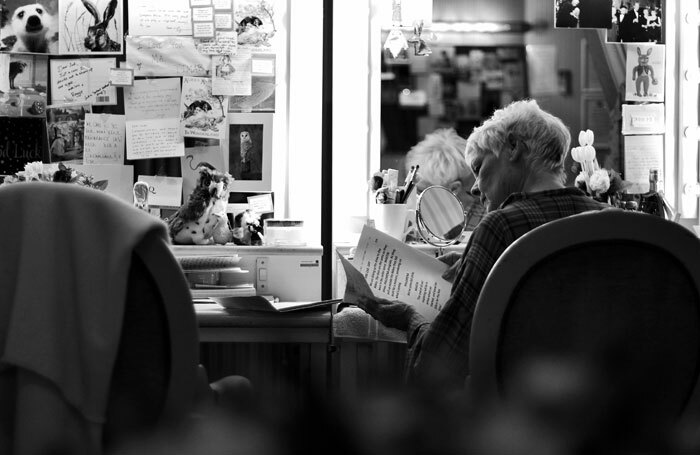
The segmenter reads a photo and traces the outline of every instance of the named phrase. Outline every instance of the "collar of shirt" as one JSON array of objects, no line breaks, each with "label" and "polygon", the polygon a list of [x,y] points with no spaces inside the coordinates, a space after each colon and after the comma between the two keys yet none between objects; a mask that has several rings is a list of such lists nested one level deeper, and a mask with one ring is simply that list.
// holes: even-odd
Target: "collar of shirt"
[{"label": "collar of shirt", "polygon": [[580,196],[586,196],[586,194],[580,189],[573,187],[564,188],[534,192],[525,192],[513,193],[509,196],[506,199],[498,208],[501,209],[512,203],[523,200],[545,197],[559,196],[563,195]]}]

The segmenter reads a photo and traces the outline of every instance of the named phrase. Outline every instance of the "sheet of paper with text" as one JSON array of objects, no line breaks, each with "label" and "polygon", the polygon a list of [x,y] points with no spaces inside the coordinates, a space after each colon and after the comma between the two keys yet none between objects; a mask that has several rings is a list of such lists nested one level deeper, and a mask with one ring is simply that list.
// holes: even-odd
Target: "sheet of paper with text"
[{"label": "sheet of paper with text", "polygon": [[[414,248],[378,230],[365,226],[362,231],[352,263],[365,279],[369,287],[377,297],[393,300],[397,300],[413,305],[420,314],[431,322],[449,298],[452,284],[441,277],[448,266],[437,259]],[[348,275],[348,283],[352,279]]]}]

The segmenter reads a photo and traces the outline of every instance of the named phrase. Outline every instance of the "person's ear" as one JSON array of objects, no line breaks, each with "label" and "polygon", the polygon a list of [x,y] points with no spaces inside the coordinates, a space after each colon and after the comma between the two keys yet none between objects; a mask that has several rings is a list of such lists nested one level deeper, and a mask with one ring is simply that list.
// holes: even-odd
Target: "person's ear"
[{"label": "person's ear", "polygon": [[521,156],[525,150],[525,145],[522,141],[518,141],[513,133],[508,133],[507,137],[509,158],[510,161],[513,162],[517,161]]}]

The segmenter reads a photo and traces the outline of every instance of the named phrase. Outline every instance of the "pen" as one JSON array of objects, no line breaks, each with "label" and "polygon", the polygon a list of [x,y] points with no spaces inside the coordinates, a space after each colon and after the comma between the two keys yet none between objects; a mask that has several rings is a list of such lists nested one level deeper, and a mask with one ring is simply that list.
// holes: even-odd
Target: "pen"
[{"label": "pen", "polygon": [[418,171],[419,165],[415,166],[410,174],[410,179],[404,192],[403,199],[403,203],[408,198],[411,192],[415,186],[415,180],[416,172]]}]

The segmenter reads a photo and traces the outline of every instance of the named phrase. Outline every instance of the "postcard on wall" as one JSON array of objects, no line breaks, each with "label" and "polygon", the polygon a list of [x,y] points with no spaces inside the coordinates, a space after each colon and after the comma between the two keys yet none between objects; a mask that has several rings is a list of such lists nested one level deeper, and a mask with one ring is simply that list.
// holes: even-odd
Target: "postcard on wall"
[{"label": "postcard on wall", "polygon": [[0,23],[0,52],[34,53],[45,54],[59,54],[59,33],[60,29],[58,14],[58,0],[2,0],[0,4],[3,19]]},{"label": "postcard on wall", "polygon": [[628,43],[633,42],[662,44],[665,42],[663,21],[661,15],[661,8],[663,0],[645,0],[646,8],[641,8],[639,3],[635,9],[634,3],[615,1],[613,11],[611,28],[607,32],[607,43],[620,42]]},{"label": "postcard on wall", "polygon": [[135,80],[133,86],[124,89],[124,104],[127,120],[135,120],[160,119],[169,118],[177,120],[180,114],[180,78],[163,78],[156,80],[152,79],[142,80]]},{"label": "postcard on wall", "polygon": [[612,25],[612,21],[611,10],[613,6],[613,0],[585,0],[585,2],[553,0],[555,28],[575,28],[610,29]]},{"label": "postcard on wall", "polygon": [[49,149],[49,157],[51,162],[65,161],[79,164],[83,164],[85,120],[86,114],[92,112],[92,108],[90,104],[74,104],[70,105],[47,106],[47,126]]},{"label": "postcard on wall", "polygon": [[648,104],[622,104],[622,134],[626,135],[637,134],[663,134],[665,131],[665,105],[662,103],[652,103]]},{"label": "postcard on wall", "polygon": [[126,47],[126,60],[121,66],[134,69],[134,76],[208,76],[211,66],[211,57],[203,54],[198,51],[193,37],[167,36],[127,36],[125,41]]},{"label": "postcard on wall", "polygon": [[226,96],[237,95],[250,96],[252,93],[252,74],[252,61],[250,52],[246,49],[241,49],[237,55],[226,55],[216,56],[213,58],[212,79],[212,93],[215,95],[222,95]]},{"label": "postcard on wall", "polygon": [[281,19],[276,16],[276,12],[281,5],[279,0],[238,0],[234,2],[234,19],[237,25],[238,39],[239,46],[248,47],[254,52],[275,52],[276,46],[274,38],[277,31],[276,24]]},{"label": "postcard on wall", "polygon": [[196,181],[199,175],[198,169],[201,164],[206,163],[221,171],[225,171],[224,154],[220,146],[195,146],[195,147],[185,147],[185,156],[181,158],[182,191],[183,201],[191,194],[195,187]]},{"label": "postcard on wall", "polygon": [[85,118],[84,149],[84,164],[124,164],[125,132],[125,116],[113,114],[94,114],[88,113]]},{"label": "postcard on wall", "polygon": [[627,190],[631,193],[642,193],[649,191],[649,173],[650,169],[657,169],[660,175],[664,175],[664,136],[660,135],[636,135],[636,136],[624,136],[624,179],[634,185]]},{"label": "postcard on wall", "polygon": [[182,199],[182,188],[183,178],[178,177],[138,175],[138,181],[146,182],[149,186],[151,194],[149,196],[149,205],[164,207],[180,207]]},{"label": "postcard on wall", "polygon": [[216,12],[214,16],[214,21],[215,27],[217,31],[222,30],[233,30],[233,16],[232,12]]},{"label": "postcard on wall", "polygon": [[180,108],[180,121],[184,137],[194,137],[214,139],[225,138],[228,97],[212,95],[212,80],[207,78],[184,77],[183,81]]},{"label": "postcard on wall", "polygon": [[109,73],[109,82],[111,86],[120,87],[130,87],[134,85],[134,74],[133,69],[123,68],[110,68]]},{"label": "postcard on wall", "polygon": [[0,116],[27,117],[45,117],[45,109],[47,104],[48,57],[44,55],[14,54],[3,53],[0,56]]},{"label": "postcard on wall", "polygon": [[144,120],[126,121],[126,138],[127,160],[170,157],[179,157],[184,155],[184,143],[180,134],[180,128],[178,124],[173,124],[172,119],[148,119]]},{"label": "postcard on wall", "polygon": [[89,103],[96,105],[117,105],[117,93],[116,88],[110,84],[109,75],[110,69],[116,66],[116,58],[85,58],[81,59],[52,59],[50,63],[51,73],[51,104]]},{"label": "postcard on wall", "polygon": [[197,41],[196,45],[197,49],[201,54],[208,55],[229,55],[237,53],[237,34],[233,31],[217,31],[214,39],[202,39]]},{"label": "postcard on wall", "polygon": [[59,53],[64,54],[123,54],[123,38],[124,32],[123,7],[124,0],[59,0],[59,22],[61,29],[59,40]]},{"label": "postcard on wall", "polygon": [[188,36],[192,35],[191,18],[191,9],[188,0],[169,0],[166,2],[155,2],[152,0],[129,0],[128,17],[129,15],[129,34],[135,36],[150,36],[154,35],[161,36]]},{"label": "postcard on wall", "polygon": [[626,101],[664,102],[665,72],[665,45],[641,44],[629,44],[625,46],[627,55],[626,57],[625,96]]},{"label": "postcard on wall", "polygon": [[45,119],[41,118],[0,117],[0,130],[4,133],[0,143],[0,175],[8,175],[13,174],[24,169],[25,164],[36,161],[43,161],[47,154],[48,147],[45,126]]},{"label": "postcard on wall", "polygon": [[217,10],[231,10],[233,6],[232,4],[232,0],[213,0],[212,3],[216,11]]},{"label": "postcard on wall", "polygon": [[258,192],[271,191],[272,130],[273,116],[267,113],[257,113],[253,114],[241,114],[230,117],[229,124],[229,172],[235,179],[231,185],[232,191],[241,192]]},{"label": "postcard on wall", "polygon": [[266,54],[252,53],[251,72],[252,76],[251,83],[251,95],[247,96],[231,96],[229,99],[229,112],[275,112],[276,67],[275,62],[277,57],[273,54]]},{"label": "postcard on wall", "polygon": [[133,165],[127,165],[121,164],[117,165],[95,164],[84,164],[82,165],[72,164],[71,167],[78,171],[94,177],[95,181],[107,180],[108,184],[104,191],[105,193],[110,194],[129,203],[133,203],[133,192],[132,194],[133,185],[134,169]]}]

